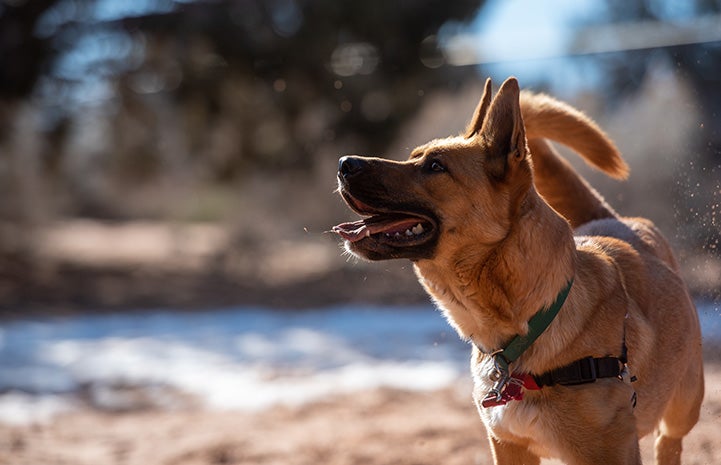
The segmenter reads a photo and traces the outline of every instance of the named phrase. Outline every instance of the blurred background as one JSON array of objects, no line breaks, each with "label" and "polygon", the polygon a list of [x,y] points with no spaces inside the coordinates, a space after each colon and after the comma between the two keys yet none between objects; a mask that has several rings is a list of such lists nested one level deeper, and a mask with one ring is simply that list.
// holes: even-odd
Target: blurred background
[{"label": "blurred background", "polygon": [[[621,214],[649,216],[673,243],[694,298],[711,314],[719,312],[721,274],[721,0],[548,1],[448,0],[359,1],[331,0],[1,0],[0,5],[0,312],[5,370],[34,367],[34,379],[45,379],[42,369],[92,364],[65,346],[62,359],[41,358],[43,345],[126,331],[131,340],[169,333],[167,318],[179,311],[200,310],[224,323],[222,309],[234,309],[236,334],[256,335],[234,352],[237,363],[263,351],[261,342],[298,315],[312,315],[310,322],[339,321],[328,330],[363,345],[339,315],[375,317],[368,305],[408,305],[433,313],[407,262],[362,263],[344,256],[331,225],[354,218],[334,191],[337,159],[348,153],[404,159],[417,143],[462,131],[480,96],[483,82],[489,75],[497,86],[510,74],[518,77],[522,87],[548,92],[586,111],[614,138],[632,168],[628,182],[615,182],[587,169],[574,154],[565,154]],[[65,384],[11,382],[6,370],[4,390],[63,392],[93,383],[77,374]],[[110,323],[57,317],[132,312],[139,319]],[[440,317],[432,314],[438,324],[431,337],[434,343],[454,340]],[[31,356],[7,342],[38,340]],[[318,365],[327,348],[339,344],[334,338],[318,346]],[[260,366],[282,358],[276,350],[273,357],[254,359]],[[289,352],[308,344],[290,338]],[[48,326],[15,326],[32,319]]]},{"label": "blurred background", "polygon": [[0,3],[0,300],[4,312],[167,306],[198,307],[247,303],[287,307],[306,307],[358,299],[425,300],[406,263],[364,264],[340,256],[337,237],[326,233],[333,224],[352,217],[334,192],[337,157],[351,153],[403,159],[417,143],[461,131],[480,95],[481,83],[489,75],[497,85],[510,74],[518,77],[523,87],[549,92],[576,105],[597,119],[616,141],[633,169],[628,183],[616,183],[582,170],[622,214],[650,216],[666,233],[679,253],[688,282],[697,295],[718,296],[720,270],[718,213],[721,190],[721,2],[708,0],[611,2],[556,0],[550,4],[519,1],[412,1],[362,3],[331,0],[204,1],[144,0],[5,0]]}]

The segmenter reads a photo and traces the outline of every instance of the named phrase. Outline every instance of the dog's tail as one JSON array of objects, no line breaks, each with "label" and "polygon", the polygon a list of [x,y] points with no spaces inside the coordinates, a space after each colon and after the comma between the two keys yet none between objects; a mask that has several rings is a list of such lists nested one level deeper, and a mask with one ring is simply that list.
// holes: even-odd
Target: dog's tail
[{"label": "dog's tail", "polygon": [[614,178],[621,179],[628,177],[629,168],[613,143],[599,127],[587,116],[570,106],[545,95],[522,92],[521,97],[521,107],[529,146],[533,162],[534,180],[537,190],[551,206],[568,220],[573,228],[597,219],[619,217],[616,213],[605,201],[545,139],[549,139],[560,142],[577,152],[586,162]]},{"label": "dog's tail", "polygon": [[564,158],[560,156],[547,140],[540,138],[528,139],[528,144],[533,162],[534,183],[537,190],[550,206],[567,219],[574,229],[593,220],[618,217],[617,213],[608,205],[600,194],[587,183]]},{"label": "dog's tail", "polygon": [[539,137],[553,140],[562,143],[575,151],[588,163],[612,177],[618,179],[625,179],[628,175],[629,169],[615,145],[594,121],[578,110],[545,94],[537,94],[523,91],[520,97],[521,108],[528,139]]}]

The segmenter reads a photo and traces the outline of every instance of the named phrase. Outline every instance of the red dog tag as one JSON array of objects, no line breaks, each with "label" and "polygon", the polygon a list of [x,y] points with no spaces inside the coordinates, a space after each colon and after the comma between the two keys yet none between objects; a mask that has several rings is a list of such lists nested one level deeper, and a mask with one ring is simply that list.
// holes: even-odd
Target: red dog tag
[{"label": "red dog tag", "polygon": [[488,394],[481,403],[482,407],[486,408],[503,405],[513,400],[520,401],[523,399],[523,389],[536,390],[540,389],[531,375],[525,374],[523,375],[515,375],[511,377],[505,385],[499,398],[494,392],[489,392]]}]

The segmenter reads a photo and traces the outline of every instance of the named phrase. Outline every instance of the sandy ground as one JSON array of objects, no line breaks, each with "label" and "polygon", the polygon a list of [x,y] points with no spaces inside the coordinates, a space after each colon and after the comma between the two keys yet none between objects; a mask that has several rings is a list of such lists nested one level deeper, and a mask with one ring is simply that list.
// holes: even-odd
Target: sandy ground
[{"label": "sandy ground", "polygon": [[[456,386],[439,391],[416,393],[385,389],[340,396],[298,407],[277,407],[257,413],[213,412],[200,409],[177,411],[142,411],[123,414],[93,411],[82,411],[58,417],[50,423],[21,426],[0,425],[0,464],[17,465],[71,464],[76,465],[105,465],[296,464],[446,464],[492,464],[483,428],[470,399],[470,381],[462,380]],[[699,423],[685,441],[684,463],[688,465],[721,464],[721,366],[708,364],[707,368],[706,395]],[[652,463],[651,437],[642,439],[644,463]],[[545,460],[543,464],[555,464],[560,462]]]}]

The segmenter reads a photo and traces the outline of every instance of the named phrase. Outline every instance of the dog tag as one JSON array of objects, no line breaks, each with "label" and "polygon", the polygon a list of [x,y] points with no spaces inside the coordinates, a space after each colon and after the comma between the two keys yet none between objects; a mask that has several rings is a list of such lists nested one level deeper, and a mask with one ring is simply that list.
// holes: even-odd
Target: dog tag
[{"label": "dog tag", "polygon": [[503,395],[499,396],[495,396],[497,395],[491,391],[487,395],[482,401],[481,404],[483,408],[487,408],[492,407],[504,405],[509,401],[503,397]]}]

